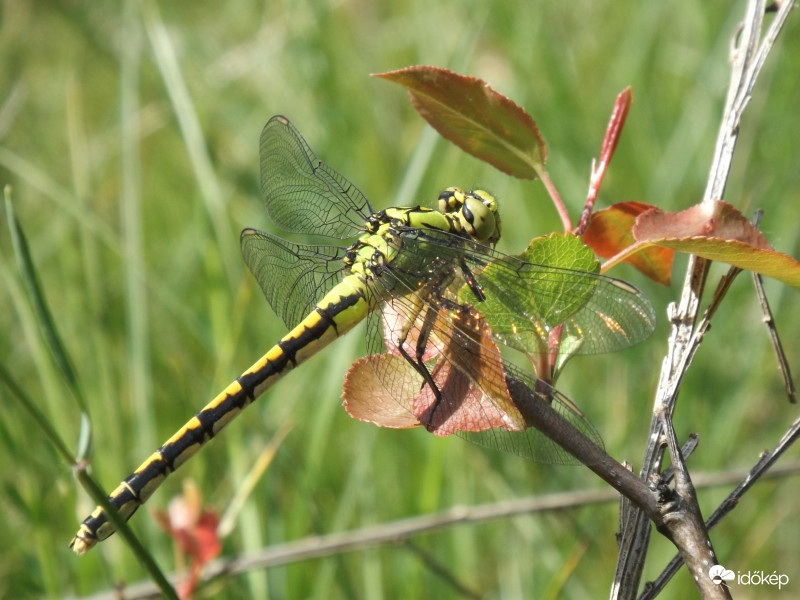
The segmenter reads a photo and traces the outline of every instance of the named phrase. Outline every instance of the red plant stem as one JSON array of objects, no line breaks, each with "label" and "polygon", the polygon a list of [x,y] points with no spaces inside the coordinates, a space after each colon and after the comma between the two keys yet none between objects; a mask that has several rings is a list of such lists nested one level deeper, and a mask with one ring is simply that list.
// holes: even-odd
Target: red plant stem
[{"label": "red plant stem", "polygon": [[539,174],[540,178],[552,201],[562,221],[564,227],[564,231],[568,232],[572,230],[571,220],[564,204],[555,186],[546,171],[542,170]]},{"label": "red plant stem", "polygon": [[633,99],[631,87],[627,86],[616,98],[601,147],[599,163],[593,160],[592,164],[589,188],[587,195],[587,199],[577,226],[574,232],[578,236],[582,235],[588,225],[593,207],[599,193],[599,189],[618,142]]}]

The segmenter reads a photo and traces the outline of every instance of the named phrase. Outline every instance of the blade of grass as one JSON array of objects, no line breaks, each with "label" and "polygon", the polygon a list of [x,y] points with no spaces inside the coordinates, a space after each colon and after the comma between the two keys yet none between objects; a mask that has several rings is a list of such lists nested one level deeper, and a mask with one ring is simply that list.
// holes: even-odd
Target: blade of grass
[{"label": "blade of grass", "polygon": [[[165,597],[178,599],[175,592],[163,573],[158,567],[153,558],[141,544],[118,513],[108,501],[104,491],[87,472],[84,465],[79,466],[75,469],[76,477],[83,487],[93,499],[105,509],[116,530],[125,540],[140,563],[148,572]],[[66,445],[48,419],[18,384],[0,362],[0,379],[11,392],[11,396],[17,399],[22,407],[29,413],[47,438],[66,462],[75,465],[75,460]]]},{"label": "blade of grass", "polygon": [[[42,335],[50,350],[50,355],[57,369],[61,373],[81,411],[81,428],[79,437],[78,460],[85,455],[91,442],[91,429],[86,401],[84,397],[74,368],[56,328],[41,285],[31,258],[26,237],[14,213],[10,186],[5,186],[4,191],[5,205],[11,240],[24,285],[27,289],[30,301],[39,322]],[[74,464],[74,460],[68,452],[70,464]]]},{"label": "blade of grass", "polygon": [[31,258],[26,237],[15,215],[11,198],[11,187],[7,185],[4,189],[5,206],[11,239],[23,282],[27,290],[34,309],[40,321],[43,335],[51,351],[56,366],[61,373],[83,412],[87,411],[85,402],[78,383],[77,376],[58,333],[33,264]]},{"label": "blade of grass", "polygon": [[[58,370],[62,375],[81,410],[82,420],[79,454],[83,456],[89,445],[90,427],[86,405],[76,372],[56,327],[30,254],[25,234],[13,211],[10,186],[6,186],[4,191],[6,211],[11,239],[24,284],[27,288],[30,300],[40,325],[41,332],[51,352],[51,356]],[[14,380],[0,363],[0,378],[30,415],[66,462],[75,467],[76,478],[93,499],[104,508],[116,530],[124,538],[139,562],[147,571],[166,597],[177,599],[177,595],[152,557],[136,538],[113,506],[109,503],[105,493],[86,471],[86,462],[74,457],[49,420]]]}]

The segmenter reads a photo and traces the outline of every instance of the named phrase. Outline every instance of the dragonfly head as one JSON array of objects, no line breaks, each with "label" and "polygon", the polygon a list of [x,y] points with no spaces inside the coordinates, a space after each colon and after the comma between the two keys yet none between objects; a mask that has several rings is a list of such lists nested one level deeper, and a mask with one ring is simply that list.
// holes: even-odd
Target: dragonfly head
[{"label": "dragonfly head", "polygon": [[465,191],[461,188],[451,187],[443,191],[439,196],[439,211],[457,217],[466,233],[478,241],[494,245],[500,239],[500,220],[495,197],[484,190],[473,190]]}]

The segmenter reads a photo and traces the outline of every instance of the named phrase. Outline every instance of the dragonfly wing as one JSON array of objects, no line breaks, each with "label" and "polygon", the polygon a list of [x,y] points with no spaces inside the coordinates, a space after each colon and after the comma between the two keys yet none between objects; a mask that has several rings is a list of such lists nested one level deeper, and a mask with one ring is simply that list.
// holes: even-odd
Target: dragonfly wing
[{"label": "dragonfly wing", "polygon": [[[409,230],[404,236],[401,266],[408,280],[427,278],[428,266],[433,259],[445,264],[463,265],[483,290],[486,299],[485,304],[475,306],[489,320],[496,340],[522,351],[530,351],[531,346],[547,349],[554,331],[562,327],[561,335],[573,338],[574,353],[593,354],[618,351],[636,344],[650,336],[655,326],[655,313],[649,300],[635,287],[623,281],[595,273],[527,262],[449,233],[426,230]],[[462,294],[462,300],[477,303],[475,294]],[[463,285],[463,279],[455,278],[456,285]]]},{"label": "dragonfly wing", "polygon": [[341,239],[352,238],[361,230],[373,211],[367,199],[356,186],[317,157],[299,132],[285,116],[277,115],[270,119],[263,129],[260,140],[261,191],[270,217],[279,228],[291,232],[318,235]]},{"label": "dragonfly wing", "polygon": [[[523,415],[528,412],[541,411],[542,407],[535,404],[547,405],[595,445],[602,449],[604,445],[601,436],[593,425],[573,402],[563,394],[542,380],[505,361],[506,377],[512,377],[525,386],[524,397],[513,395],[515,404]],[[541,431],[533,427],[529,427],[522,432],[510,432],[496,429],[492,429],[479,433],[464,431],[458,433],[459,437],[476,444],[510,453],[542,463],[572,465],[581,463],[579,461]],[[515,394],[520,386],[514,386]]]},{"label": "dragonfly wing", "polygon": [[507,256],[491,264],[478,279],[485,290],[489,310],[500,310],[501,318],[491,319],[496,335],[510,346],[532,348],[530,340],[535,339],[533,346],[547,348],[556,333],[561,340],[572,338],[575,354],[593,354],[619,351],[639,343],[651,336],[655,325],[654,310],[648,299],[636,288],[625,282],[598,274],[529,263]]},{"label": "dragonfly wing", "polygon": [[[513,453],[535,461],[562,464],[573,464],[577,461],[537,429],[527,426],[524,415],[527,408],[511,397],[506,381],[506,376],[513,376],[533,391],[527,402],[546,402],[593,442],[602,446],[599,434],[576,406],[544,381],[510,364],[501,357],[490,330],[475,309],[439,299],[429,293],[431,281],[449,276],[443,268],[438,272],[429,259],[425,276],[419,275],[419,283],[409,283],[408,261],[392,262],[380,276],[370,282],[371,293],[385,298],[381,311],[374,311],[368,318],[368,357],[357,363],[348,374],[344,399],[352,415],[388,427],[406,427],[417,424],[440,436],[455,434],[477,444]],[[413,364],[418,359],[424,366],[430,378],[425,377]],[[357,378],[368,380],[370,385],[357,385]],[[433,382],[438,394],[434,393],[429,382]]]},{"label": "dragonfly wing", "polygon": [[313,308],[326,292],[338,284],[346,273],[342,263],[346,249],[335,246],[307,245],[292,243],[272,234],[252,229],[245,229],[240,236],[243,259],[261,287],[268,302],[290,330],[296,326]]}]

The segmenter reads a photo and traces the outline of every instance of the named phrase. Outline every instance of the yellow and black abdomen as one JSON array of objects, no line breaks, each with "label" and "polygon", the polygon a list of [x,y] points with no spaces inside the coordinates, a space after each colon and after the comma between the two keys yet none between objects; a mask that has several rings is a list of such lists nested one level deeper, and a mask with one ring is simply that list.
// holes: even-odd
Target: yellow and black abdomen
[{"label": "yellow and black abdomen", "polygon": [[[349,275],[320,301],[312,312],[253,365],[209,403],[148,458],[109,495],[109,500],[126,521],[148,499],[167,477],[191,457],[244,409],[289,371],[351,328],[364,318],[368,310],[366,291],[362,276]],[[76,552],[82,554],[115,532],[102,507],[98,507],[83,522],[71,543]]]}]

